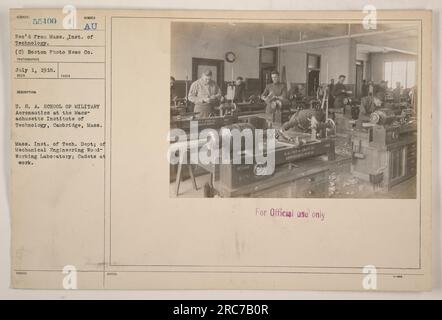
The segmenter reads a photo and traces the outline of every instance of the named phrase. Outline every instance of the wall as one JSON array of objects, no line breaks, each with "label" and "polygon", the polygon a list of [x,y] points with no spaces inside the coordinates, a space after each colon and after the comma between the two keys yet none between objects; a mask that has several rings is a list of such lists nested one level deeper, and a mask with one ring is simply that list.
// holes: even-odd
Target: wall
[{"label": "wall", "polygon": [[[211,27],[197,28],[179,23],[172,26],[171,59],[171,74],[178,80],[192,79],[192,57],[195,57],[224,60],[226,52],[233,51],[237,58],[233,64],[225,62],[224,81],[230,81],[232,76],[232,66],[234,70],[234,78],[241,76],[245,78],[259,78],[259,51],[256,47],[245,44],[244,38],[233,31],[229,32]],[[351,85],[355,83],[355,59],[365,61],[364,75],[366,79],[378,82],[383,79],[383,66],[385,61],[392,60],[415,60],[416,56],[400,53],[375,53],[365,54],[357,52],[355,40],[351,39],[343,39],[335,41],[326,41],[302,45],[281,47],[280,58],[280,68],[286,66],[286,78],[288,83],[306,83],[306,53],[321,54],[321,83],[328,83],[332,78],[336,80],[340,74],[347,75],[346,83]],[[328,78],[327,75],[327,61],[328,63]]]},{"label": "wall", "polygon": [[[256,47],[244,44],[236,34],[208,27],[202,28],[196,28],[179,23],[172,26],[171,59],[171,74],[178,80],[185,80],[187,75],[190,81],[192,77],[192,57],[215,59],[223,59],[226,52],[233,51],[238,59],[232,64],[225,62],[224,76],[226,81],[231,80],[231,67],[234,66],[234,77],[239,76],[246,78],[259,78],[259,51]],[[321,54],[321,83],[326,83],[333,77],[336,81],[340,74],[347,75],[347,83],[354,83],[354,76],[351,67],[354,63],[349,62],[351,50],[356,51],[348,38],[334,42],[328,41],[306,45],[301,45],[282,47],[280,54],[280,67],[286,66],[286,78],[289,83],[306,83],[306,53]],[[327,77],[327,61],[328,63],[328,80]],[[355,60],[355,51],[352,55]]]},{"label": "wall", "polygon": [[[351,48],[349,38],[337,41],[327,41],[319,43],[314,43],[307,45],[301,45],[282,47],[281,56],[281,67],[286,66],[287,81],[291,83],[306,83],[306,57],[308,53],[321,55],[321,64],[320,79],[321,83],[328,83],[332,77],[336,81],[339,75],[343,74],[347,76],[346,83],[354,83],[354,76],[351,72],[349,59]],[[328,64],[328,73],[327,70],[327,62]],[[356,64],[354,60],[352,64]]]},{"label": "wall", "polygon": [[255,47],[246,45],[238,41],[236,35],[220,31],[215,28],[197,28],[180,24],[172,25],[171,56],[171,74],[177,80],[185,80],[187,75],[189,80],[192,80],[192,57],[224,60],[226,52],[231,51],[236,54],[236,60],[233,64],[225,62],[225,68],[224,73],[225,81],[230,81],[232,73],[232,65],[234,69],[234,78],[241,76],[244,78],[259,78],[259,50]]}]

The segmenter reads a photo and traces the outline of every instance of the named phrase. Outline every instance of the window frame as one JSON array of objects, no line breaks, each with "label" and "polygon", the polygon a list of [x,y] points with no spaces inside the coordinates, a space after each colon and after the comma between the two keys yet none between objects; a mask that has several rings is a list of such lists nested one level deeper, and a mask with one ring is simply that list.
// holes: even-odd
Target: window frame
[{"label": "window frame", "polygon": [[[401,63],[399,62],[405,63],[405,77],[404,81],[401,81],[401,85],[405,88],[410,88],[416,85],[416,79],[412,80],[413,86],[408,87],[409,79],[409,69],[408,67],[410,63],[414,63],[414,67],[415,71],[414,73],[414,77],[415,79],[417,73],[416,70],[416,61],[412,59],[400,59],[396,60],[392,59],[387,59],[389,60],[384,60],[383,65],[383,79],[389,82],[389,88],[394,88],[394,84],[392,82],[393,76],[393,72],[395,63]],[[387,63],[391,63],[390,75],[387,79],[386,75],[386,65]]]}]

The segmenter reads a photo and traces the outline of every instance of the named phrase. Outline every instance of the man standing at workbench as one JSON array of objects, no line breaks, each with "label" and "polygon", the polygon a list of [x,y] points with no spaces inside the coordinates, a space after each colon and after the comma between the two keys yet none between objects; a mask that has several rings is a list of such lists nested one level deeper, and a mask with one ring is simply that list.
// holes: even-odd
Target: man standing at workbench
[{"label": "man standing at workbench", "polygon": [[188,99],[195,104],[194,112],[197,113],[197,118],[205,118],[210,116],[214,111],[214,107],[219,104],[221,97],[221,91],[218,85],[212,79],[212,71],[207,70],[202,73],[201,78],[192,83],[189,92]]}]

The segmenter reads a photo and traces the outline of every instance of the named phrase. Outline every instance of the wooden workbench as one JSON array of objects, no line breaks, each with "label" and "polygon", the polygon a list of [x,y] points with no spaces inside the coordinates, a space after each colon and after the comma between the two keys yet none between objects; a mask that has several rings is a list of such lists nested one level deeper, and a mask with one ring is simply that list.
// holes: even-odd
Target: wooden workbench
[{"label": "wooden workbench", "polygon": [[217,194],[223,197],[240,197],[273,198],[324,198],[328,197],[328,179],[330,171],[350,173],[351,157],[338,155],[334,160],[328,161],[322,156],[307,159],[293,163],[287,163],[276,168],[274,174],[263,180],[236,188],[232,189],[220,182],[217,172],[212,173],[212,186],[216,191]]}]

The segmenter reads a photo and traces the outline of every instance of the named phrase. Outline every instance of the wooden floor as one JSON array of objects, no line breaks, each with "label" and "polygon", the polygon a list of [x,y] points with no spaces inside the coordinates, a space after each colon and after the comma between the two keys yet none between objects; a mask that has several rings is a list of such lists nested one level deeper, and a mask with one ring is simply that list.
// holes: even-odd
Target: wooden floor
[{"label": "wooden floor", "polygon": [[[416,178],[409,179],[395,186],[390,191],[380,190],[373,190],[373,186],[368,182],[357,179],[350,174],[346,175],[341,175],[335,179],[335,176],[331,172],[329,179],[329,198],[367,198],[408,199],[416,197]],[[180,193],[177,197],[190,198],[199,198],[203,197],[203,187],[206,182],[209,182],[210,176],[207,174],[196,178],[198,190],[194,190],[190,179],[182,181],[180,187]],[[175,197],[175,183],[170,183],[170,197]]]}]

